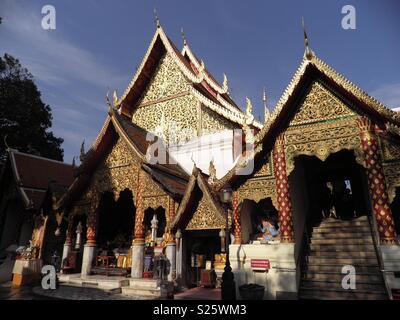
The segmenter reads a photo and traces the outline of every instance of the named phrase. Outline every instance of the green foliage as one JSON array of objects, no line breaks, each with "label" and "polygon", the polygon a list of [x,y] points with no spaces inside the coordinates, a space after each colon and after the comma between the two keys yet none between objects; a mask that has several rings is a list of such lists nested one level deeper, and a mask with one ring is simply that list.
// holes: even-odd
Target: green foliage
[{"label": "green foliage", "polygon": [[63,160],[63,150],[61,146],[63,139],[55,137],[49,129],[52,125],[52,116],[50,107],[41,101],[41,94],[34,82],[32,76],[27,69],[22,67],[19,60],[5,53],[4,57],[0,57],[0,135],[1,139],[0,144],[0,167],[6,159],[6,145],[5,140],[10,147],[17,149],[21,151],[46,157],[58,160]]}]

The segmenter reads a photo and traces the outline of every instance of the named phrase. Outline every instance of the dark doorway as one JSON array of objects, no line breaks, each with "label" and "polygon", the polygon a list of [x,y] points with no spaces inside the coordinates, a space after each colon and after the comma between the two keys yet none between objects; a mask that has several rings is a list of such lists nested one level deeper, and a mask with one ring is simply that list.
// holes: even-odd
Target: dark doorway
[{"label": "dark doorway", "polygon": [[207,261],[211,261],[212,266],[214,263],[215,255],[221,253],[221,239],[219,235],[220,230],[194,230],[192,231],[185,231],[184,235],[186,243],[185,257],[186,265],[186,282],[189,287],[194,287],[199,285],[201,270],[205,270]]},{"label": "dark doorway", "polygon": [[396,193],[395,197],[392,202],[390,207],[392,212],[395,226],[396,234],[399,235],[400,235],[400,187],[396,188]]},{"label": "dark doorway", "polygon": [[[295,211],[302,216],[306,218],[308,225],[314,225],[328,217],[344,220],[350,220],[356,217],[366,215],[369,211],[367,187],[366,178],[364,168],[355,161],[355,157],[352,151],[344,150],[331,155],[324,161],[319,160],[316,156],[300,156],[295,159],[295,169],[291,174],[290,178],[292,202]],[[293,220],[299,220],[298,216]]]},{"label": "dark doorway", "polygon": [[114,195],[110,192],[105,192],[103,195],[98,208],[99,220],[97,242],[100,247],[105,249],[118,248],[129,248],[132,242],[136,209],[134,205],[132,193],[129,189],[126,189],[121,192],[117,201],[114,200]]}]

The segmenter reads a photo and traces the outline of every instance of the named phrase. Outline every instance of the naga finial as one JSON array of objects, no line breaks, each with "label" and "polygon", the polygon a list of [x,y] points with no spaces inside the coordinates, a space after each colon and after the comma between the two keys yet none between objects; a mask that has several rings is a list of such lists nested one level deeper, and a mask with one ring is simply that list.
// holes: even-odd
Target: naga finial
[{"label": "naga finial", "polygon": [[309,46],[309,42],[306,30],[305,28],[304,17],[302,17],[302,25],[304,36],[305,54],[304,52],[305,57],[309,60],[313,57],[313,53]]},{"label": "naga finial", "polygon": [[114,107],[117,107],[118,103],[118,99],[117,92],[115,89],[113,92],[113,103]]}]

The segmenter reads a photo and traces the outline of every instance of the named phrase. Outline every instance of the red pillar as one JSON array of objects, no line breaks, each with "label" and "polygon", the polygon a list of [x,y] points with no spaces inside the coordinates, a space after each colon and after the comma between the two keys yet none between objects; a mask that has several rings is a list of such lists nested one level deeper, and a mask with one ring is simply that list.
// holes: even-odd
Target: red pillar
[{"label": "red pillar", "polygon": [[377,222],[381,244],[396,244],[397,240],[392,213],[389,204],[387,189],[383,170],[381,157],[379,151],[379,144],[375,132],[374,125],[369,118],[364,117],[360,117],[357,121],[360,130],[361,144],[364,154],[366,169],[368,180],[370,196],[375,217]]},{"label": "red pillar", "polygon": [[292,209],[290,196],[289,189],[289,184],[286,169],[285,149],[284,142],[284,137],[281,133],[277,138],[273,152],[274,173],[275,175],[277,197],[279,217],[279,221],[281,242],[291,243],[294,242],[294,237],[292,217]]},{"label": "red pillar", "polygon": [[233,207],[233,213],[234,231],[234,235],[235,241],[234,239],[234,244],[240,244],[242,243],[241,234],[241,223],[238,199],[238,192],[234,190],[233,195],[232,203]]}]

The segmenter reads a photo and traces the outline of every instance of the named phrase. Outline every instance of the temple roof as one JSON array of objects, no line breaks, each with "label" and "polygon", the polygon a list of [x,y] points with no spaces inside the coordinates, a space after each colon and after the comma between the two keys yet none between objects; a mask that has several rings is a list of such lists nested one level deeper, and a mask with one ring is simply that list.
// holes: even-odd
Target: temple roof
[{"label": "temple roof", "polygon": [[[112,147],[118,137],[124,140],[139,159],[143,169],[151,175],[154,181],[175,199],[182,197],[185,186],[189,177],[185,171],[178,165],[170,162],[166,164],[149,164],[146,155],[150,142],[146,138],[147,132],[130,121],[130,119],[111,108],[102,128],[85,158],[79,169],[80,174],[74,181],[66,193],[60,200],[57,205],[58,208],[65,207],[72,201],[76,200],[82,190],[88,185],[92,174],[102,159],[103,155]],[[168,159],[170,158],[168,152],[165,150]]]},{"label": "temple roof", "polygon": [[328,86],[344,97],[349,101],[376,121],[376,123],[384,127],[390,126],[399,128],[400,124],[400,114],[390,109],[380,102],[365,92],[332,68],[319,58],[313,53],[308,56],[304,56],[299,66],[286,89],[276,105],[272,114],[262,128],[255,137],[255,148],[254,152],[242,156],[238,159],[237,163],[225,176],[215,183],[214,188],[218,189],[223,187],[223,185],[241,177],[236,174],[242,169],[246,167],[250,160],[254,159],[255,163],[273,147],[276,137],[289,122],[295,105],[300,97],[304,94],[304,89],[311,82],[319,79],[328,84]]},{"label": "temple roof", "polygon": [[51,184],[57,184],[66,187],[70,185],[73,181],[73,166],[62,162],[42,157],[21,152],[17,150],[9,148],[8,151],[11,168],[19,193],[26,208],[38,209],[42,203],[47,190]]},{"label": "temple roof", "polygon": [[214,222],[219,224],[218,228],[223,228],[225,224],[225,216],[224,211],[217,196],[211,190],[207,181],[207,176],[199,170],[195,165],[193,171],[188,183],[181,202],[174,219],[171,225],[171,229],[175,231],[178,229],[186,229],[187,224],[189,223],[196,209],[196,205],[201,199],[203,197],[214,214]]},{"label": "temple roof", "polygon": [[[161,26],[158,26],[146,53],[140,65],[128,86],[116,104],[121,108],[121,113],[131,118],[131,116],[146,87],[149,83],[155,71],[162,56],[167,53],[172,57],[185,77],[192,85],[190,92],[202,102],[202,104],[218,114],[231,121],[243,126],[245,119],[245,115],[232,99],[229,95],[226,77],[224,75],[224,84],[220,85],[205,67],[194,55],[186,43],[181,53],[174,44],[168,37]],[[253,126],[261,130],[262,124],[254,120]]]}]

